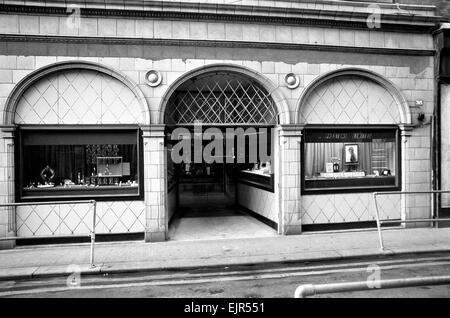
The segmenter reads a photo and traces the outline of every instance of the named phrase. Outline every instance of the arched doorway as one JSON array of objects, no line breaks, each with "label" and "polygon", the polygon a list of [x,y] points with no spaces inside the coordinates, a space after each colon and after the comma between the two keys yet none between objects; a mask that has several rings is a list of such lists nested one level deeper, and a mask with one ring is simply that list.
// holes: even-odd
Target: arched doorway
[{"label": "arched doorway", "polygon": [[[189,239],[275,236],[278,220],[277,200],[274,184],[275,175],[273,167],[277,164],[274,158],[274,128],[280,121],[280,112],[273,97],[273,92],[253,77],[238,71],[214,66],[214,69],[202,70],[189,74],[177,83],[165,100],[162,115],[167,133],[167,167],[168,217],[170,221],[169,238],[175,240]],[[262,144],[266,147],[266,157],[262,153]],[[184,149],[181,145],[180,138],[184,138]]]}]

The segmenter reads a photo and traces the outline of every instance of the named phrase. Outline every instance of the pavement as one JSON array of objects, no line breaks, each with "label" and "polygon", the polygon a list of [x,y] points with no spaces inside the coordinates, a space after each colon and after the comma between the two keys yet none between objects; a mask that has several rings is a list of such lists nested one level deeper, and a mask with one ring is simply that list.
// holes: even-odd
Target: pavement
[{"label": "pavement", "polygon": [[239,265],[252,265],[274,263],[325,261],[352,258],[377,257],[416,253],[450,252],[450,228],[435,229],[431,228],[399,229],[383,229],[385,251],[380,250],[377,230],[311,233],[294,236],[284,236],[242,239],[228,239],[177,241],[171,241],[155,243],[145,243],[141,241],[108,243],[96,243],[95,248],[95,268],[89,268],[90,244],[73,244],[24,247],[0,251],[0,280],[11,280],[58,276],[65,276],[77,269],[84,275],[103,275],[117,273],[170,270],[184,270],[202,267],[215,267]]}]

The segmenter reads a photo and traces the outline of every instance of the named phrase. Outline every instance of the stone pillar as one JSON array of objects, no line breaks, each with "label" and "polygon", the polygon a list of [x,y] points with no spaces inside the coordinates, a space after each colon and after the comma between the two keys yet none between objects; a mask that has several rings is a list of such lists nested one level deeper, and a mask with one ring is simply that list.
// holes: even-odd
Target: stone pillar
[{"label": "stone pillar", "polygon": [[[15,202],[14,179],[14,135],[15,127],[3,127],[0,132],[0,204],[10,203]],[[16,236],[16,223],[15,221],[16,217],[15,213],[16,209],[13,207],[2,207],[0,210],[0,237],[3,238]],[[15,247],[15,240],[10,240],[6,241],[0,241],[0,249],[9,249]]]},{"label": "stone pillar", "polygon": [[292,235],[301,234],[302,230],[301,225],[301,207],[300,203],[301,193],[301,145],[302,127],[295,125],[284,125],[279,127],[279,153],[280,159],[279,182],[281,218],[281,234],[288,235]]},{"label": "stone pillar", "polygon": [[156,125],[150,126],[142,127],[143,131],[144,159],[144,196],[146,215],[146,219],[145,242],[156,242],[165,241],[168,236],[168,224],[166,208],[166,192],[166,157],[164,141],[165,140],[164,125]]},{"label": "stone pillar", "polygon": [[[411,133],[412,127],[406,126],[400,126],[401,132],[401,136],[400,140],[401,144],[401,163],[400,167],[401,171],[401,191],[406,192],[411,190],[409,179],[410,179],[410,169],[409,169],[411,157],[410,151],[409,138],[411,137]],[[409,195],[401,195],[401,219],[404,220],[410,218],[410,209],[414,207],[414,201],[413,196]]]},{"label": "stone pillar", "polygon": [[[410,125],[401,125],[401,137],[402,159],[401,169],[402,173],[402,191],[414,192],[415,191],[431,191],[432,187],[431,174],[431,137],[426,132],[415,130],[413,135],[413,127]],[[432,194],[416,194],[414,195],[402,195],[401,201],[402,213],[402,219],[423,219],[431,217],[432,209]],[[430,222],[422,222],[418,223],[405,223],[405,227],[425,227],[430,226]]]}]

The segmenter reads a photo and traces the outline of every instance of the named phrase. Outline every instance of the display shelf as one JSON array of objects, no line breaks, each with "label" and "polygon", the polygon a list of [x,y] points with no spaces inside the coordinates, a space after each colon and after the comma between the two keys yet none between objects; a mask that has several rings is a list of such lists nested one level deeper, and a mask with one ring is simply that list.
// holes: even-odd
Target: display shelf
[{"label": "display shelf", "polygon": [[274,174],[268,174],[264,173],[260,170],[252,171],[248,171],[244,170],[239,172],[238,177],[238,182],[244,184],[259,188],[267,191],[274,192]]},{"label": "display shelf", "polygon": [[341,189],[363,189],[368,192],[370,192],[371,188],[386,187],[396,187],[396,176],[366,176],[364,177],[342,178],[333,178],[335,179],[325,178],[305,179],[306,190],[305,188],[304,191],[305,193],[310,192],[324,192],[332,190]]},{"label": "display shelf", "polygon": [[87,196],[91,197],[107,195],[116,196],[120,196],[139,195],[139,188],[138,183],[134,185],[110,186],[98,186],[76,185],[66,187],[62,186],[59,186],[51,188],[27,188],[23,189],[23,194],[25,195],[25,199],[30,200],[34,198],[38,198],[42,199],[51,198],[55,196],[62,197],[66,196],[69,197],[78,196],[80,197]]}]

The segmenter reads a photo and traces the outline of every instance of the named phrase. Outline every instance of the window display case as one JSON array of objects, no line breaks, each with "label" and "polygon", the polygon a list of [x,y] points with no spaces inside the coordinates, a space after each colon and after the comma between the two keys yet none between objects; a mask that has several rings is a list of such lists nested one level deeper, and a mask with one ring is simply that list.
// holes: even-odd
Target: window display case
[{"label": "window display case", "polygon": [[[246,157],[245,163],[237,163],[238,173],[238,182],[268,191],[274,192],[274,174],[272,141],[273,135],[271,129],[267,129],[264,133],[258,132],[257,139],[253,141],[258,143],[258,148],[256,161],[251,161],[248,155]],[[265,148],[268,156],[261,157],[260,150],[259,148],[262,144],[261,137],[264,137],[266,144]],[[237,151],[244,151],[250,148],[251,141],[249,138],[246,142],[245,149],[237,148]],[[237,157],[240,154],[236,154]]]},{"label": "window display case", "polygon": [[273,168],[270,161],[269,162],[257,163],[253,165],[253,166],[249,168],[245,168],[246,165],[241,165],[238,177],[238,181],[242,183],[246,184],[269,191],[274,192],[274,179]]},{"label": "window display case", "polygon": [[119,198],[142,197],[141,185],[140,136],[139,130],[118,129],[114,130],[76,130],[61,129],[36,130],[23,128],[19,130],[18,138],[17,173],[18,177],[17,188],[18,200],[69,198]]},{"label": "window display case", "polygon": [[398,140],[399,136],[398,129],[391,127],[361,128],[357,127],[343,127],[327,128],[315,127],[305,129],[302,151],[302,179],[303,186],[301,190],[305,193],[311,192],[342,191],[348,190],[355,191],[370,191],[370,189],[399,190],[399,168],[400,152]]}]

